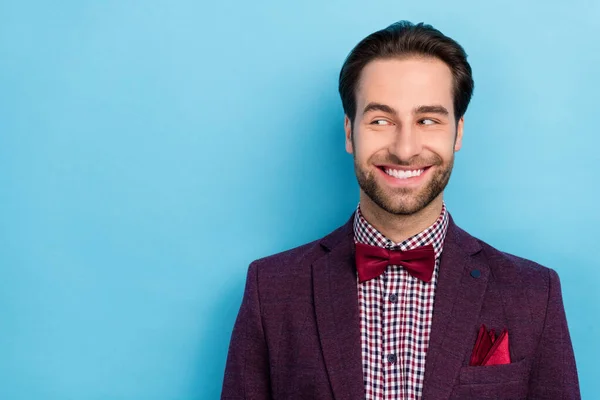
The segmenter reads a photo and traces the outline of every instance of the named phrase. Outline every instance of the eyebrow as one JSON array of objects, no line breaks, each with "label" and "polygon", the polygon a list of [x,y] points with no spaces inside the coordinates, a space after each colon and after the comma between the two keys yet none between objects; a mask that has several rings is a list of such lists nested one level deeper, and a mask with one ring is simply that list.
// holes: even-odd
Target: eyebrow
[{"label": "eyebrow", "polygon": [[447,116],[449,115],[449,111],[444,107],[440,105],[430,105],[426,106],[422,106],[416,107],[413,111],[414,114],[418,114],[431,113]]},{"label": "eyebrow", "polygon": [[379,111],[390,114],[397,114],[397,111],[393,108],[387,105],[379,103],[374,102],[370,102],[370,103],[366,105],[363,111],[363,115],[369,112],[374,111]]},{"label": "eyebrow", "polygon": [[[449,115],[449,111],[444,107],[440,105],[425,105],[423,106],[419,106],[413,109],[413,114],[419,114],[432,113],[447,116]],[[388,105],[374,102],[370,102],[370,103],[366,105],[363,111],[363,115],[369,112],[374,111],[379,111],[390,114],[397,114],[396,110]]]}]

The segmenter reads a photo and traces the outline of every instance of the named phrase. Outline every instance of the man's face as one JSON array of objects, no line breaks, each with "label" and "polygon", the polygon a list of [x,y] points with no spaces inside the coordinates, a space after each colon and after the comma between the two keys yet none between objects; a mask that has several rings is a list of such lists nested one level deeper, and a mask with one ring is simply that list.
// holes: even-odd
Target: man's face
[{"label": "man's face", "polygon": [[462,141],[463,119],[456,122],[454,115],[452,91],[453,80],[451,71],[445,63],[435,58],[410,57],[402,59],[374,60],[365,66],[356,89],[356,115],[353,125],[347,115],[345,120],[346,150],[353,155],[356,175],[362,191],[380,208],[394,215],[408,215],[416,213],[441,196],[450,176],[454,160],[454,152],[461,148]]}]

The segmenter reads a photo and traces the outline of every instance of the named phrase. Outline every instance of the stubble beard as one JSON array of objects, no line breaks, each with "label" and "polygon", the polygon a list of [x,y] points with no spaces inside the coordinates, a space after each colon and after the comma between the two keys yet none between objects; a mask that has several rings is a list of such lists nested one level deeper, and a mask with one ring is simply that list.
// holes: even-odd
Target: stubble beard
[{"label": "stubble beard", "polygon": [[417,165],[431,165],[434,170],[428,172],[433,174],[429,181],[424,187],[416,189],[400,188],[384,188],[378,184],[375,175],[376,171],[369,171],[362,167],[357,163],[356,156],[354,156],[354,166],[358,183],[363,192],[378,206],[390,214],[407,216],[417,213],[425,208],[441,194],[449,182],[454,162],[454,154],[448,162],[444,164],[442,159],[437,155],[427,162],[418,164],[415,162],[408,164],[403,164],[395,160],[394,164],[410,167],[410,164]]}]

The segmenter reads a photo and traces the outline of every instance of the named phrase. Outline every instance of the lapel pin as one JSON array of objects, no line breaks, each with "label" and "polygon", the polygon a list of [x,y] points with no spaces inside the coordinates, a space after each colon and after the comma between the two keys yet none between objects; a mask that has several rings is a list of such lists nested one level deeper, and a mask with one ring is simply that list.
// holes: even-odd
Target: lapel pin
[{"label": "lapel pin", "polygon": [[482,275],[481,274],[480,270],[476,269],[474,270],[472,270],[470,274],[473,278],[478,278]]}]

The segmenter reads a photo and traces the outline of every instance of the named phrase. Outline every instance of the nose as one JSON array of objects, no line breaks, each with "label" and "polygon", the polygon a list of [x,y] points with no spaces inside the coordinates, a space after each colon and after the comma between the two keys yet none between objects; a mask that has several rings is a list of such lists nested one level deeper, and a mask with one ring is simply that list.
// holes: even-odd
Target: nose
[{"label": "nose", "polygon": [[421,153],[422,147],[421,139],[417,130],[411,125],[399,125],[396,130],[394,140],[390,145],[388,149],[390,154],[394,155],[401,161],[409,162],[412,158]]}]

